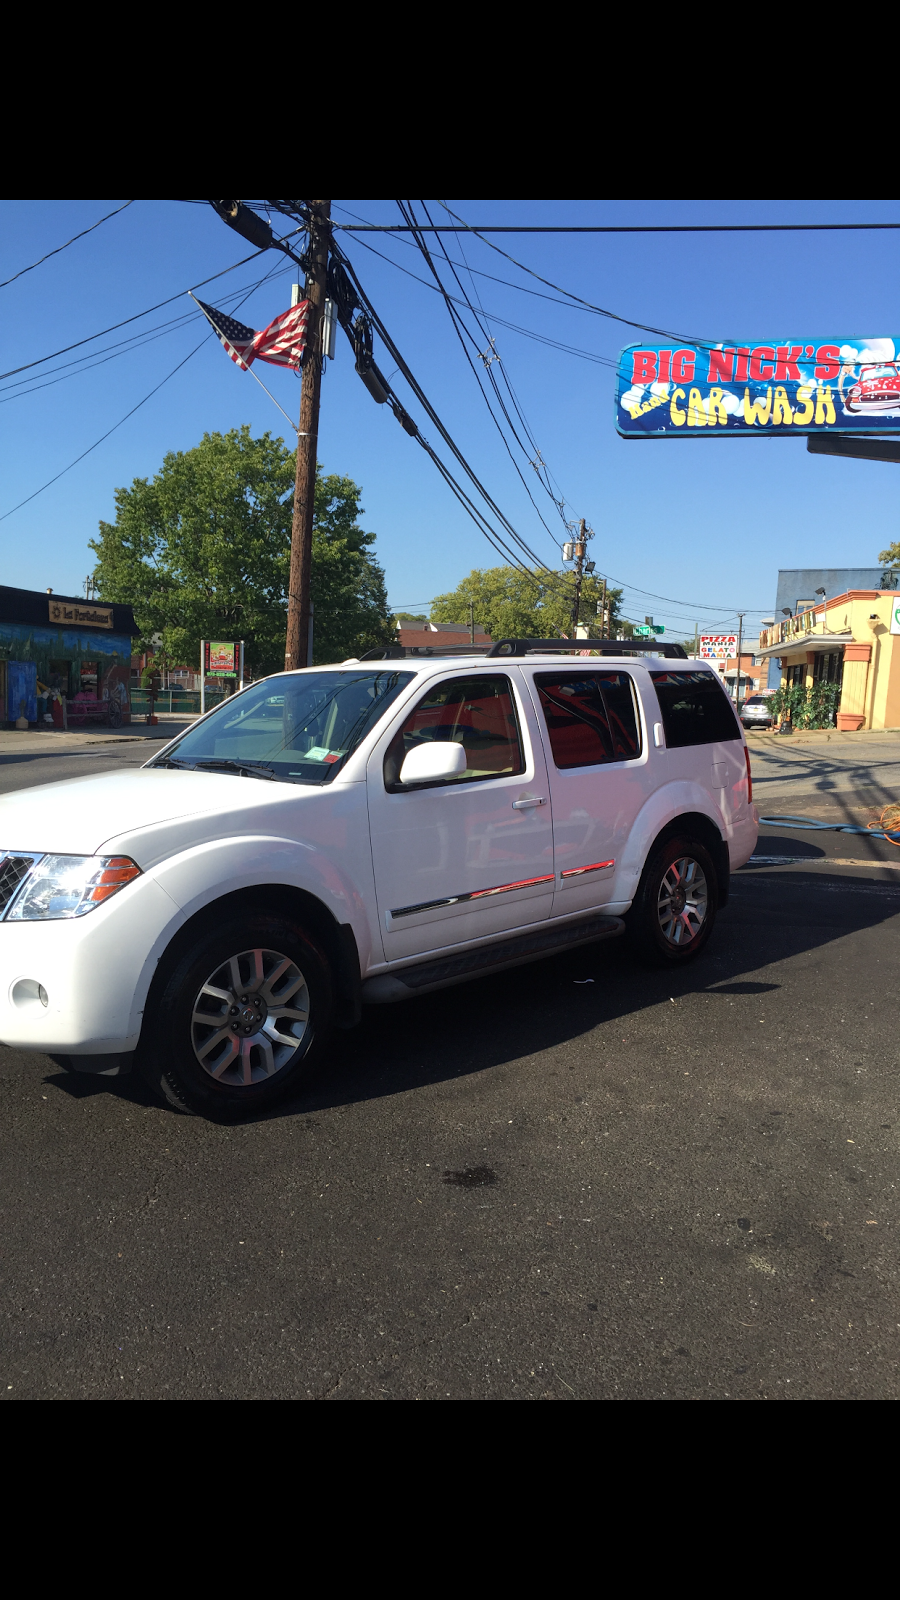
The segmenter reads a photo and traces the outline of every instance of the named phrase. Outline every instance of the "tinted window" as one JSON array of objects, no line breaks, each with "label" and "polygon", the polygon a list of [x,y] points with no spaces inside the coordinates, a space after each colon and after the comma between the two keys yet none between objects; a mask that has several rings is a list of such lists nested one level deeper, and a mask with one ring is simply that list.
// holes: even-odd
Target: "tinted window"
[{"label": "tinted window", "polygon": [[389,746],[384,765],[385,784],[389,790],[399,787],[399,773],[406,755],[421,744],[436,741],[451,741],[463,745],[467,759],[466,770],[445,782],[465,782],[519,773],[524,770],[524,758],[510,683],[506,676],[484,676],[446,680],[430,690],[407,719]]},{"label": "tinted window", "polygon": [[560,769],[631,759],[640,755],[641,745],[633,681],[625,672],[564,672],[535,674],[535,679],[548,731],[550,745],[555,765]]},{"label": "tinted window", "polygon": [[712,673],[699,671],[653,671],[650,675],[654,682],[661,709],[667,747],[674,748],[740,739],[741,735],[734,711],[727,696]]},{"label": "tinted window", "polygon": [[280,780],[298,783],[326,783],[333,778],[345,760],[413,676],[412,673],[362,667],[358,670],[310,672],[268,678],[228,701],[190,731],[160,761],[214,769],[214,762],[247,762],[264,769]]}]

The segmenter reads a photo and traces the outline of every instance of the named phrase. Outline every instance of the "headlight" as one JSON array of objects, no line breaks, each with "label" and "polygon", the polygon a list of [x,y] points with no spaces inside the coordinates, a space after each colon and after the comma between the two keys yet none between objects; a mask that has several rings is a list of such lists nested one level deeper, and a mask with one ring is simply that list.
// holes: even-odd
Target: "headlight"
[{"label": "headlight", "polygon": [[97,857],[46,855],[36,864],[7,915],[7,920],[65,919],[81,916],[92,910],[141,873],[135,861],[123,856]]}]

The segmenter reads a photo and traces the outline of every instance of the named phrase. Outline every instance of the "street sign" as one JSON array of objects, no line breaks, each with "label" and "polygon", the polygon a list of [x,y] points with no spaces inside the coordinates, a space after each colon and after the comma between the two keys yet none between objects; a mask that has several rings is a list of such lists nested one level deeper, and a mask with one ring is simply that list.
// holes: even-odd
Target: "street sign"
[{"label": "street sign", "polygon": [[619,356],[615,410],[615,426],[623,438],[691,438],[791,433],[795,434],[900,433],[900,337],[854,338],[737,345],[695,343],[676,348],[675,341],[627,346]]},{"label": "street sign", "polygon": [[658,636],[664,634],[665,630],[664,625],[657,625],[653,624],[651,628],[652,633]]},{"label": "street sign", "polygon": [[650,626],[642,625],[635,625],[632,630],[633,636],[649,636],[654,631]]}]

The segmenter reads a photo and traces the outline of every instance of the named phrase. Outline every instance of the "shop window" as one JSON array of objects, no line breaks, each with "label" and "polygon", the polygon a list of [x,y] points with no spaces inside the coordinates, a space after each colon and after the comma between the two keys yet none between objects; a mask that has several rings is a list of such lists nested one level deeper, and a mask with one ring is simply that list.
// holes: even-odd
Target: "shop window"
[{"label": "shop window", "polygon": [[832,652],[823,652],[816,655],[813,671],[814,682],[834,683],[840,685],[842,681],[843,653],[841,650]]}]

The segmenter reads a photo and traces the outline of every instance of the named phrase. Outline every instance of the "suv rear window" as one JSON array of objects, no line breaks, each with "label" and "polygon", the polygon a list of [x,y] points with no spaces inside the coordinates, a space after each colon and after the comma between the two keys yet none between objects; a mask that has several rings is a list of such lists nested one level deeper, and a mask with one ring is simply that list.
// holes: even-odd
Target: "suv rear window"
[{"label": "suv rear window", "polygon": [[673,748],[742,739],[734,711],[726,694],[712,673],[701,671],[652,671],[650,675],[654,683],[661,709],[667,747]]},{"label": "suv rear window", "polygon": [[635,704],[633,681],[628,673],[595,671],[544,673],[535,674],[535,681],[547,727],[550,745],[556,767],[562,769],[633,759],[641,754],[641,740]]}]

